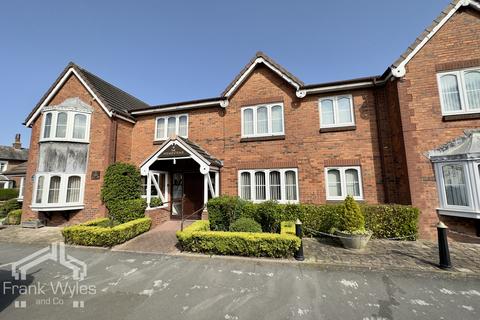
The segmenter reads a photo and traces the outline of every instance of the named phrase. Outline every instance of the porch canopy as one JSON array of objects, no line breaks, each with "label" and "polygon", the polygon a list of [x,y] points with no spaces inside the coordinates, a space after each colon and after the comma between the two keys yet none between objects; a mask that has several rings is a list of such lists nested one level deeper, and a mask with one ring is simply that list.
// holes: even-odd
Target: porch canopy
[{"label": "porch canopy", "polygon": [[164,141],[160,146],[158,150],[145,160],[140,166],[141,175],[147,177],[146,196],[148,207],[150,207],[153,187],[161,200],[164,204],[169,201],[166,195],[166,189],[160,187],[159,182],[155,179],[152,167],[158,166],[158,162],[164,162],[169,163],[169,166],[175,166],[178,162],[188,160],[198,164],[199,173],[203,176],[203,204],[207,203],[209,197],[219,197],[220,180],[219,175],[222,162],[209,154],[209,153],[189,139],[178,136],[174,136]]}]

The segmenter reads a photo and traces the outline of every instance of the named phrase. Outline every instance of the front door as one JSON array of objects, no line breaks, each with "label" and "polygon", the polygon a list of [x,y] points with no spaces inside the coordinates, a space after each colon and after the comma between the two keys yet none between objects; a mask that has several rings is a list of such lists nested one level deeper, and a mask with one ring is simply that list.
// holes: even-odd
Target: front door
[{"label": "front door", "polygon": [[[203,207],[204,197],[203,186],[204,180],[203,175],[199,172],[191,172],[187,173],[184,173],[184,190],[185,196],[183,206],[183,213],[185,218],[190,219],[200,219],[201,217],[202,210],[199,210]],[[193,216],[192,214],[196,212]]]},{"label": "front door", "polygon": [[183,173],[173,173],[172,178],[172,200],[171,218],[177,219],[181,219],[183,207],[184,182]]}]

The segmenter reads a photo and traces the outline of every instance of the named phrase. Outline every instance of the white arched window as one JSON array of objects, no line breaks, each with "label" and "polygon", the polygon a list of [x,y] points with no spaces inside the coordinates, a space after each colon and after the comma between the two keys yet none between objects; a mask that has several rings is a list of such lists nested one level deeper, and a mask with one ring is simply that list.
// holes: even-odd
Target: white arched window
[{"label": "white arched window", "polygon": [[437,75],[441,106],[443,115],[447,115],[469,113],[480,113],[480,68],[473,68],[461,70],[444,72]]},{"label": "white arched window", "polygon": [[56,125],[55,137],[58,138],[66,138],[67,128],[67,121],[68,117],[66,112],[60,112],[57,114]]},{"label": "white arched window", "polygon": [[69,203],[74,203],[79,202],[80,198],[81,184],[81,180],[80,176],[71,176],[68,178],[67,189],[66,202]]},{"label": "white arched window", "polygon": [[342,96],[337,96],[321,98],[319,101],[320,127],[321,128],[340,127],[351,126],[355,125],[354,118],[353,99],[351,95],[346,95]]},{"label": "white arched window", "polygon": [[87,116],[84,114],[75,114],[74,117],[73,134],[73,138],[76,139],[81,139],[81,140],[85,139],[86,135],[87,123]]},{"label": "white arched window", "polygon": [[270,171],[269,177],[270,179],[270,200],[281,200],[281,176],[279,171]]},{"label": "white arched window", "polygon": [[354,199],[359,200],[363,199],[361,175],[360,167],[325,167],[326,177],[326,195],[327,200],[344,200],[347,195],[351,195]]},{"label": "white arched window", "polygon": [[50,138],[51,133],[52,119],[52,113],[47,113],[45,114],[44,127],[43,134],[43,138]]},{"label": "white arched window", "polygon": [[245,107],[241,111],[241,135],[245,138],[249,138],[271,136],[279,136],[284,135],[284,126],[283,103],[275,103],[273,104],[267,104]]},{"label": "white arched window", "polygon": [[251,200],[255,202],[260,202],[268,200],[277,201],[281,203],[298,203],[299,199],[298,194],[298,172],[296,168],[290,169],[270,169],[248,170],[240,170],[238,176],[238,195],[245,200]]},{"label": "white arched window", "polygon": [[157,117],[155,123],[155,140],[164,140],[172,137],[177,135],[186,138],[188,137],[188,114],[183,114],[181,115],[177,115]]},{"label": "white arched window", "polygon": [[61,180],[60,176],[52,176],[50,179],[49,188],[48,199],[48,203],[59,203],[60,187]]},{"label": "white arched window", "polygon": [[241,173],[240,184],[240,197],[247,200],[251,200],[251,174],[248,172],[243,172]]}]

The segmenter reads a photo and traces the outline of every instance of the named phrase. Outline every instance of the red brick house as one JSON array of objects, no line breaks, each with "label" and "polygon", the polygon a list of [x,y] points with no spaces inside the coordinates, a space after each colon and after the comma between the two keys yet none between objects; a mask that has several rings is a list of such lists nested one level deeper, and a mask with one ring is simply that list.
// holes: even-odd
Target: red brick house
[{"label": "red brick house", "polygon": [[432,237],[437,219],[445,220],[452,229],[477,235],[480,216],[480,139],[480,18],[480,1],[457,0],[447,7],[428,29],[380,76],[317,84],[305,84],[263,53],[257,53],[218,97],[163,105],[149,105],[74,64],[70,63],[24,121],[32,130],[22,219],[43,218],[52,224],[75,223],[106,215],[100,196],[103,175],[108,165],[116,161],[129,162],[139,166],[144,180],[144,195],[149,203],[152,197],[160,197],[166,204],[159,208],[149,208],[148,213],[157,222],[189,215],[201,208],[208,198],[222,194],[235,195],[254,201],[274,200],[285,203],[323,203],[342,200],[348,194],[365,203],[390,203],[411,204],[421,209],[420,227],[422,237]]},{"label": "red brick house", "polygon": [[28,157],[28,149],[22,147],[20,134],[16,134],[15,139],[11,146],[0,146],[0,189],[18,189],[19,193],[18,198],[21,202],[23,198],[23,189]]}]

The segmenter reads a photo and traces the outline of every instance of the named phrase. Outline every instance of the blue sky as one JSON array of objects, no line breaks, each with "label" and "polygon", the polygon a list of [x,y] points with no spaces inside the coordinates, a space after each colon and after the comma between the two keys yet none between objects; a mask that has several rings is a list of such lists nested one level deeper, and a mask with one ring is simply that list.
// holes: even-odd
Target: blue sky
[{"label": "blue sky", "polygon": [[258,50],[265,52],[306,83],[314,83],[381,74],[431,22],[450,0],[407,0],[263,1],[259,0],[225,1],[187,1],[179,0],[163,1],[84,1],[44,1],[1,1],[0,6],[0,98],[1,105],[0,128],[0,144],[11,144],[15,133],[20,132],[24,143],[29,143],[30,129],[23,127],[22,122],[69,61],[73,61],[106,80],[150,104],[156,104],[217,96]]}]

